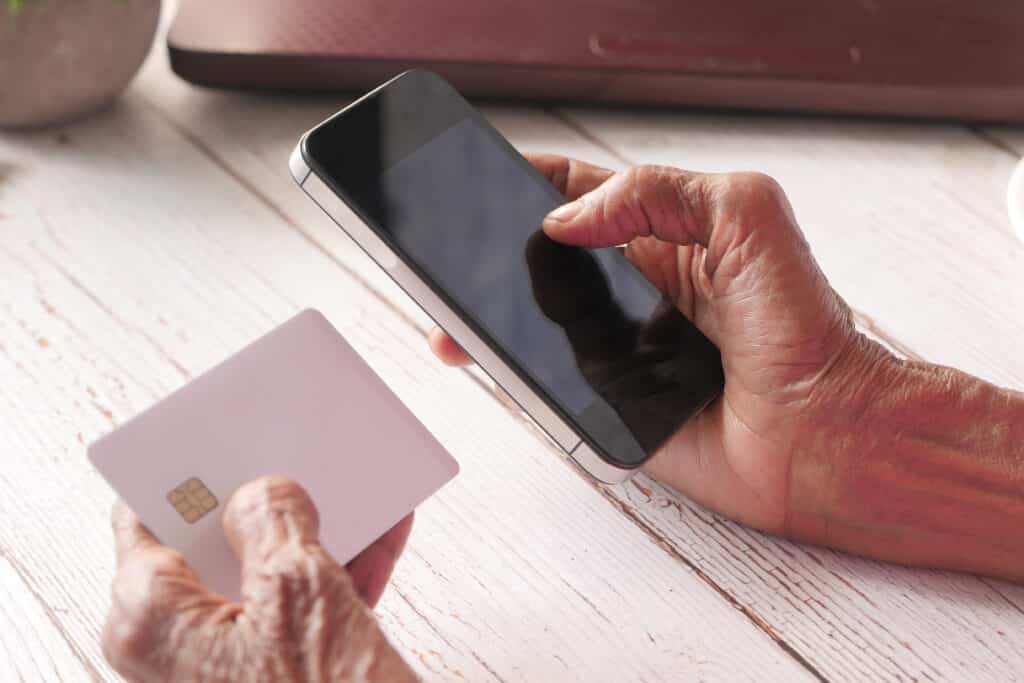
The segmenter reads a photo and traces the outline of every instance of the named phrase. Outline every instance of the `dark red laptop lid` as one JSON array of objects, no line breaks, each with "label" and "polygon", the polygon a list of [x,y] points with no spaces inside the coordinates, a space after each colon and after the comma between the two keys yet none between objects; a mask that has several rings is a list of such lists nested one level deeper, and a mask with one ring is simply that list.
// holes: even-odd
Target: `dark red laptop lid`
[{"label": "dark red laptop lid", "polygon": [[435,69],[469,95],[548,99],[740,106],[1024,119],[1024,4],[1015,0],[977,3],[930,0],[751,1],[642,0],[455,0],[426,2],[422,0],[218,0],[183,0],[168,38],[174,67],[184,78],[207,85],[296,89],[365,89],[404,69],[417,66]]}]

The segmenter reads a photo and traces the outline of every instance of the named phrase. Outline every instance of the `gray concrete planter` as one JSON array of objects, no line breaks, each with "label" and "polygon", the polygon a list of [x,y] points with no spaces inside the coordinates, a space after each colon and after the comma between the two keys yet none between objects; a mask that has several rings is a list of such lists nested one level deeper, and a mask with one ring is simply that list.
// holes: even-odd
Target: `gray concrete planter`
[{"label": "gray concrete planter", "polygon": [[148,53],[159,20],[160,0],[22,0],[20,10],[12,12],[9,0],[0,0],[0,127],[35,127],[64,122],[98,111],[111,103],[129,83]]}]

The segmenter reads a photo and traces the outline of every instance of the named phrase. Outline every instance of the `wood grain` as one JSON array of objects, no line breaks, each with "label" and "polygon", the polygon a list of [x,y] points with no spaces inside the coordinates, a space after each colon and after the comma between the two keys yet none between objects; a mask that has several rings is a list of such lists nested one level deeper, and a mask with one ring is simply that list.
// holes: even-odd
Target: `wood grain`
[{"label": "wood grain", "polygon": [[[54,645],[50,655],[63,666],[108,679],[97,645],[112,566],[106,518],[112,495],[85,462],[83,445],[303,307],[320,307],[449,449],[464,467],[459,479],[422,509],[410,548],[381,607],[382,619],[397,644],[426,676],[446,680],[550,680],[809,679],[812,674],[607,501],[467,373],[447,371],[432,359],[422,339],[425,317],[369,290],[359,275],[372,269],[358,251],[344,255],[314,243],[244,181],[208,155],[136,93],[103,117],[57,132],[6,137],[1,154],[12,171],[0,189],[4,216],[0,242],[0,378],[1,432],[6,462],[0,483],[0,551],[25,568],[21,584],[5,581],[4,590],[39,596],[37,610],[52,610],[52,622],[81,653],[73,659]],[[27,647],[28,633],[3,638],[5,647]]]},{"label": "wood grain", "polygon": [[[923,587],[919,572],[890,567],[879,569],[873,563],[780,542],[720,520],[648,480],[640,480],[638,488],[602,491],[654,539],[676,553],[682,563],[695,565],[704,579],[756,623],[829,677],[940,678],[953,672],[979,671],[995,680],[1021,667],[1011,625],[1021,623],[1013,602],[1024,605],[1018,588],[941,574]],[[845,208],[859,198],[861,211],[811,235],[812,244],[830,246],[834,262],[848,274],[847,296],[866,289],[864,267],[892,244],[906,252],[919,226],[902,222],[923,203],[925,228],[945,229],[939,210],[964,204],[952,218],[971,221],[974,206],[996,224],[1000,219],[994,190],[1004,165],[993,151],[962,128],[929,127],[920,132],[901,124],[812,120],[806,133],[804,123],[739,117],[725,125],[716,117],[560,111],[561,122],[535,110],[484,108],[489,117],[521,148],[565,153],[615,167],[634,161],[658,161],[701,168],[760,168],[784,165],[792,153],[791,183],[812,188],[793,200],[801,217],[811,198],[817,208],[832,203]],[[145,91],[155,105],[235,175],[249,179],[255,190],[328,250],[348,249],[317,212],[299,201],[281,179],[280,165],[298,134],[337,104],[329,101],[237,96],[166,85]],[[909,177],[919,200],[908,194],[900,213],[874,220],[870,234],[856,241],[852,251],[843,236],[860,230],[859,221],[877,211],[865,200],[887,184],[871,176],[881,172]],[[907,312],[917,312],[910,291],[891,317],[878,316],[875,307],[886,298],[867,289],[860,322],[904,354],[921,355],[893,333]],[[853,186],[871,185],[854,196],[840,183],[822,198],[813,198],[824,164],[838,169]],[[955,188],[950,199],[942,190],[914,181],[915,175],[932,174],[945,163],[962,170],[941,179]],[[958,259],[945,242],[910,261],[915,273],[933,255],[942,263]],[[950,646],[967,631],[993,641],[991,645],[966,650]],[[386,284],[380,292],[399,309],[408,305],[406,299]],[[777,577],[788,570],[797,586],[808,585],[800,599],[794,599],[791,585]],[[909,153],[911,160],[889,170],[888,163]],[[704,166],[686,160],[696,146]],[[947,617],[941,629],[931,626],[937,614]],[[805,149],[789,145],[807,134]],[[693,127],[693,137],[669,138]],[[986,368],[994,375],[1006,369],[994,363]],[[372,271],[362,277],[376,287]],[[984,327],[965,325],[967,334]],[[870,602],[860,595],[878,595]],[[769,556],[769,565],[757,553]]]},{"label": "wood grain", "polygon": [[30,585],[23,580],[22,573],[24,569],[18,567],[5,557],[0,556],[0,619],[0,680],[8,681],[79,680],[90,675],[97,678],[99,674],[89,661],[81,658],[78,645],[72,642],[57,622],[53,611],[45,601],[35,594]]}]

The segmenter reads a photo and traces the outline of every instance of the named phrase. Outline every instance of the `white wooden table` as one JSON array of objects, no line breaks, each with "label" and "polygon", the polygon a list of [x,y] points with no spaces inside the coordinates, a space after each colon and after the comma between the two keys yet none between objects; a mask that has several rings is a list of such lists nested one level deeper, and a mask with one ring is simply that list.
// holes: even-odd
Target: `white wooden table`
[{"label": "white wooden table", "polygon": [[[461,476],[420,510],[412,540],[378,613],[389,636],[426,679],[455,681],[1024,680],[1024,587],[971,576],[903,569],[773,538],[721,519],[643,476],[622,487],[602,487],[582,476],[476,372],[442,368],[423,342],[429,320],[294,186],[285,163],[298,134],[345,103],[342,99],[258,96],[198,90],[173,77],[159,48],[122,102],[103,116],[57,130],[0,136],[0,680],[115,680],[97,645],[113,568],[108,516],[113,494],[85,460],[84,445],[306,306],[319,307],[461,462]],[[615,167],[648,161],[705,170],[756,169],[775,175],[788,191],[809,240],[833,284],[859,312],[861,325],[902,353],[960,367],[1002,384],[1024,389],[1024,248],[1013,236],[1005,206],[1005,185],[1024,147],[1024,129],[708,113],[484,106],[490,119],[521,149],[566,154]]]}]

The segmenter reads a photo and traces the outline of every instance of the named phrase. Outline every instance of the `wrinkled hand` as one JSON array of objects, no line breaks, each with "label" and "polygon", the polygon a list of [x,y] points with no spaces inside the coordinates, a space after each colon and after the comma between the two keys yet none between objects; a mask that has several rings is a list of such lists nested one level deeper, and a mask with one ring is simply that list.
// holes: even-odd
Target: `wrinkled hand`
[{"label": "wrinkled hand", "polygon": [[244,602],[232,603],[204,587],[179,553],[158,543],[127,508],[119,504],[113,514],[118,570],[114,583],[112,606],[104,631],[103,650],[111,665],[130,681],[183,681],[207,683],[241,681],[313,682],[330,681],[415,681],[413,673],[386,641],[368,607],[378,600],[411,529],[410,515],[344,568],[337,564],[318,543],[318,513],[303,488],[283,478],[265,478],[241,487],[225,506],[223,522],[227,537],[242,563]]},{"label": "wrinkled hand", "polygon": [[[846,387],[856,385],[869,369],[888,360],[888,353],[856,332],[849,308],[832,289],[813,258],[782,189],[767,176],[752,173],[704,174],[663,167],[636,167],[618,173],[560,156],[532,156],[530,160],[571,202],[549,214],[543,226],[548,236],[562,243],[596,248],[626,244],[626,257],[721,349],[726,378],[723,396],[677,432],[645,466],[648,472],[713,510],[762,529],[803,537],[810,525],[820,524],[829,502],[815,499],[826,494],[831,467],[821,443],[840,440],[860,409]],[[455,343],[437,329],[430,334],[430,346],[443,361],[456,366],[470,361]]]}]

